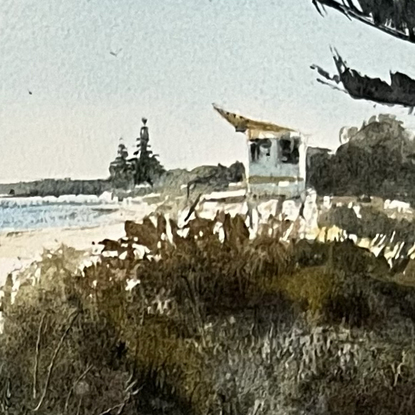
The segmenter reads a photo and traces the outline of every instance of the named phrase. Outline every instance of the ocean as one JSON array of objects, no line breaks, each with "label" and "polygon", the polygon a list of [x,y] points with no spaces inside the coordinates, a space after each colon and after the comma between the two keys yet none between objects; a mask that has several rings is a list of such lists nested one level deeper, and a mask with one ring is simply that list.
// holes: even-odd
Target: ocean
[{"label": "ocean", "polygon": [[18,198],[0,197],[0,231],[14,231],[31,230],[49,228],[67,228],[93,226],[97,226],[111,223],[111,215],[109,214],[118,210],[119,206],[118,202],[92,196],[83,196],[50,197],[40,198],[35,197],[29,198]]}]

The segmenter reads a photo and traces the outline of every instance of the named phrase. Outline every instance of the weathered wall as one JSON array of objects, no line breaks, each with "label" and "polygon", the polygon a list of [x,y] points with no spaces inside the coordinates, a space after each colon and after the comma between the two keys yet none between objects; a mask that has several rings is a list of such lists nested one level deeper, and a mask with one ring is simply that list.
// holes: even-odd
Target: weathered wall
[{"label": "weathered wall", "polygon": [[[305,189],[306,167],[306,145],[302,137],[300,137],[299,158],[298,164],[286,163],[282,162],[282,155],[278,139],[271,139],[271,147],[269,152],[269,156],[264,154],[257,160],[253,161],[250,149],[250,143],[248,142],[249,161],[248,172],[250,190],[254,193],[263,193],[277,195],[285,195],[289,197],[295,197],[302,193]],[[280,182],[274,179],[280,179]]]}]

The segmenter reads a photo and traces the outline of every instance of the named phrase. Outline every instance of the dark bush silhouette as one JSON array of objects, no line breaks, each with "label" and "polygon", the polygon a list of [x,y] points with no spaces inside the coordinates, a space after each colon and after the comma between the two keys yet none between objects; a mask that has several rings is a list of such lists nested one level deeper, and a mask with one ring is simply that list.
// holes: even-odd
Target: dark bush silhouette
[{"label": "dark bush silhouette", "polygon": [[378,196],[384,198],[397,198],[411,201],[415,199],[415,192],[413,184],[415,177],[415,166],[414,161],[415,147],[408,131],[404,129],[402,123],[388,116],[380,116],[379,119],[373,118],[366,123],[344,144],[339,147],[334,155],[325,152],[309,155],[308,170],[308,184],[315,188],[320,195],[359,195]]}]

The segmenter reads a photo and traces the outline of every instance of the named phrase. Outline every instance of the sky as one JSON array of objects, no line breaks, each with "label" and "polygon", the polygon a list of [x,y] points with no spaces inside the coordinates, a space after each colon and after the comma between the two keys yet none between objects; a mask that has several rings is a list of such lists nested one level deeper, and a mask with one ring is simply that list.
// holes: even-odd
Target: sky
[{"label": "sky", "polygon": [[[91,179],[108,177],[108,165],[115,157],[120,136],[127,145],[133,146],[140,130],[142,117],[147,117],[152,148],[166,168],[191,168],[203,164],[230,164],[237,160],[246,162],[247,150],[244,135],[236,133],[212,108],[212,103],[249,117],[266,120],[297,129],[308,135],[308,144],[335,149],[339,144],[339,131],[342,126],[360,126],[364,120],[381,113],[394,113],[409,127],[415,129],[415,117],[402,108],[392,108],[352,99],[347,95],[316,82],[317,74],[309,68],[312,63],[335,72],[330,46],[335,46],[349,65],[366,74],[389,80],[389,71],[402,71],[415,78],[415,66],[412,58],[415,46],[388,36],[329,9],[326,17],[322,18],[309,0],[3,0],[0,4],[0,182],[53,178]],[[116,57],[109,53],[121,50]]]}]

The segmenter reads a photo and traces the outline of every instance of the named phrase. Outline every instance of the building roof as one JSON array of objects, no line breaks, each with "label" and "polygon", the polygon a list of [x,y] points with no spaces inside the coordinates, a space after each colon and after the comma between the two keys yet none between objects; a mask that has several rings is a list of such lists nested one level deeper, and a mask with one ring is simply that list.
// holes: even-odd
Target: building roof
[{"label": "building roof", "polygon": [[242,132],[247,133],[249,138],[253,137],[257,138],[261,138],[264,133],[271,133],[271,135],[276,136],[285,133],[295,132],[295,130],[272,123],[261,121],[251,119],[240,115],[235,113],[231,113],[213,104],[213,108],[226,120],[232,125],[234,126],[237,132]]}]

